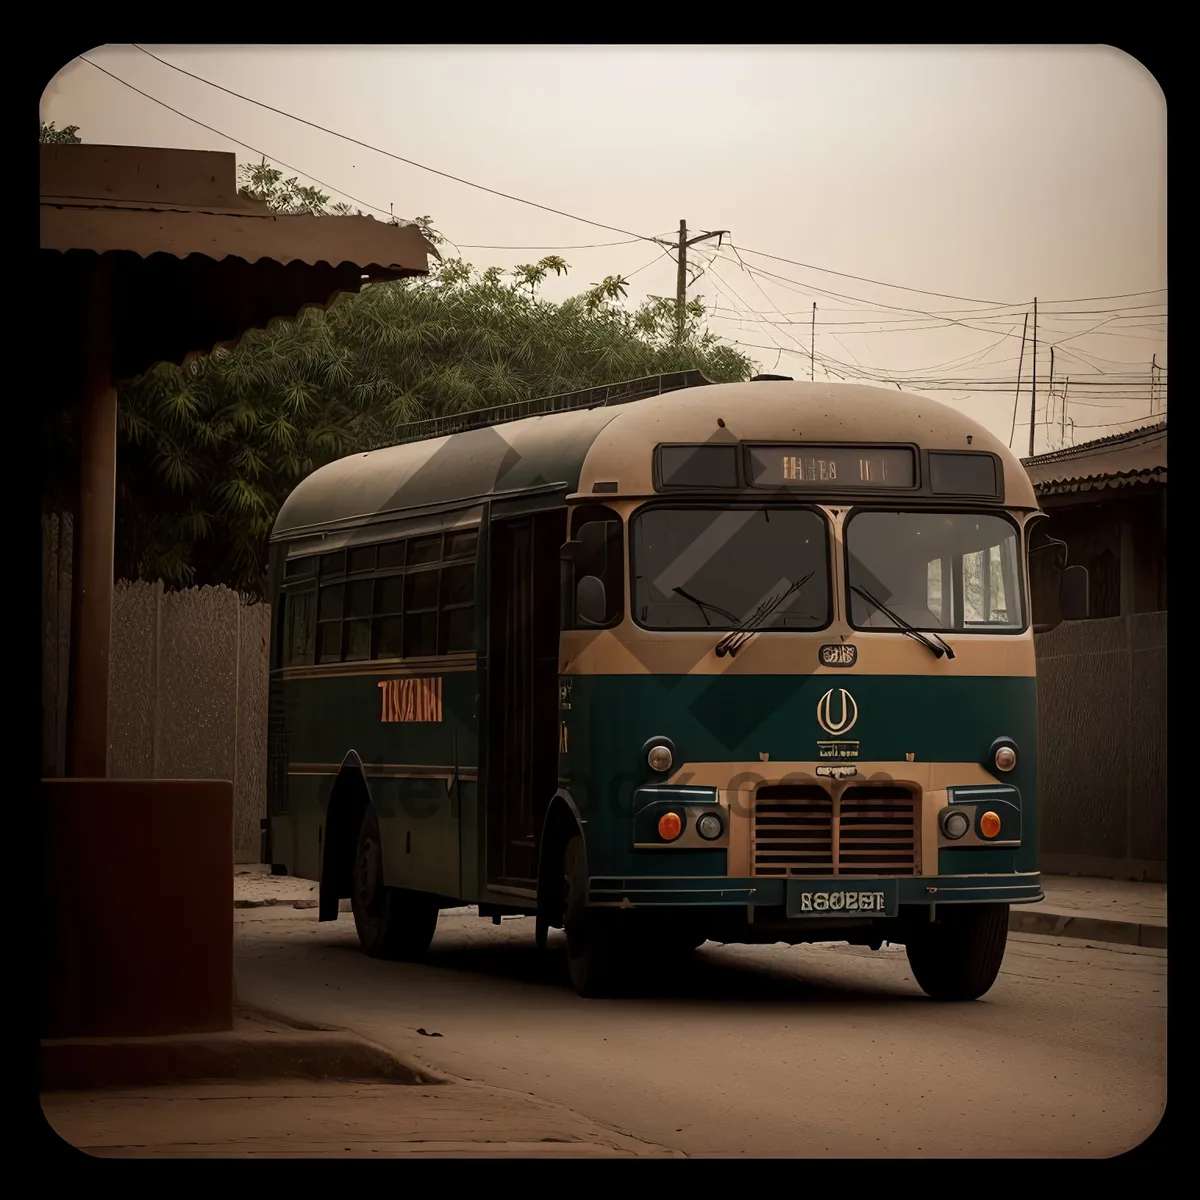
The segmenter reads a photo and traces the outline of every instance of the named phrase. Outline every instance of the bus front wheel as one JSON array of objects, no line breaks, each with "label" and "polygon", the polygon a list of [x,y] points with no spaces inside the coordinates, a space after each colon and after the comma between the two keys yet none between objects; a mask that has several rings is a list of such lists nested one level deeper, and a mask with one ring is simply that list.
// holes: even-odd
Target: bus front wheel
[{"label": "bus front wheel", "polygon": [[1001,903],[939,907],[936,921],[916,925],[905,944],[908,960],[919,987],[933,999],[943,1001],[968,1001],[978,999],[993,986],[1005,953],[1010,907]]},{"label": "bus front wheel", "polygon": [[579,995],[591,998],[611,994],[617,979],[616,949],[609,913],[587,908],[587,870],[583,838],[577,834],[569,839],[564,849],[562,862],[564,931],[566,935],[568,972],[573,986]]},{"label": "bus front wheel", "polygon": [[396,960],[413,960],[423,956],[432,942],[439,912],[436,902],[422,894],[385,886],[383,882],[381,837],[377,817],[372,806],[367,804],[356,843],[351,903],[356,929],[363,950],[371,957]]}]

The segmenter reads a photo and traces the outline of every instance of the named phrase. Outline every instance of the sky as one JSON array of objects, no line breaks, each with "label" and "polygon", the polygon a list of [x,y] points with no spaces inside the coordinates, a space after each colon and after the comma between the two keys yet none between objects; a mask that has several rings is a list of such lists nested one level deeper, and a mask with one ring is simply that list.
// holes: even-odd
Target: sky
[{"label": "sky", "polygon": [[[544,285],[545,296],[559,300],[612,274],[626,277],[631,307],[650,295],[675,296],[676,264],[653,239],[725,229],[729,235],[689,249],[690,297],[703,297],[712,332],[743,347],[765,373],[900,386],[961,409],[1027,455],[1031,400],[1036,400],[1038,454],[1159,420],[1166,407],[1166,103],[1157,82],[1135,59],[1112,47],[460,46],[184,46],[100,46],[62,68],[42,95],[41,120],[75,126],[88,143],[235,151],[239,162],[268,160],[339,199],[403,218],[425,215],[476,267],[513,267],[553,253],[567,259],[569,274]],[[1033,298],[1038,299],[1036,395],[1032,386]],[[534,202],[544,209],[491,194],[484,187]]]}]

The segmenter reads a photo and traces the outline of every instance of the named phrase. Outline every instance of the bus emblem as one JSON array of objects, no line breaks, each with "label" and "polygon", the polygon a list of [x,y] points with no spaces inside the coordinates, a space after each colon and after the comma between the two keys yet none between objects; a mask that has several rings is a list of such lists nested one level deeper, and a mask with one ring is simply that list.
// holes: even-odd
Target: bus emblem
[{"label": "bus emblem", "polygon": [[[817,719],[820,727],[833,738],[846,733],[855,725],[858,715],[856,702],[845,688],[828,690],[821,698],[817,706]],[[836,720],[833,715],[833,699],[835,690],[840,694],[840,712]]]},{"label": "bus emblem", "polygon": [[857,660],[857,647],[852,644],[828,644],[820,647],[819,658],[821,665],[828,667],[848,668],[855,665]]}]

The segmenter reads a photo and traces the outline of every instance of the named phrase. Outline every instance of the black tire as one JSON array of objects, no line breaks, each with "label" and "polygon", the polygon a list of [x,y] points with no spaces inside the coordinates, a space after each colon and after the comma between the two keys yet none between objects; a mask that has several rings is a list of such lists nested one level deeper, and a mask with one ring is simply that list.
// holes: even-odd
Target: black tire
[{"label": "black tire", "polygon": [[423,957],[428,950],[435,933],[439,910],[435,901],[423,894],[384,886],[382,882],[382,850],[378,820],[372,806],[367,805],[356,842],[351,901],[356,930],[363,950],[373,958],[410,961]]},{"label": "black tire", "polygon": [[575,991],[583,997],[594,998],[613,994],[620,980],[616,956],[616,941],[610,913],[586,908],[587,876],[585,849],[582,837],[576,834],[567,841],[562,855],[563,909],[568,974]]},{"label": "black tire", "polygon": [[1002,904],[939,906],[936,922],[919,925],[909,936],[906,946],[908,961],[918,984],[930,998],[940,1001],[972,1001],[984,995],[995,982],[1005,954],[1010,906]]}]

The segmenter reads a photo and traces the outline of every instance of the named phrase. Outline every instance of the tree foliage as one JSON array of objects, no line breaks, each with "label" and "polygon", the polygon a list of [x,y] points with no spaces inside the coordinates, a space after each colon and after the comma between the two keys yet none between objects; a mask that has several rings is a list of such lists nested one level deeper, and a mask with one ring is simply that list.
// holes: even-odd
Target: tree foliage
[{"label": "tree foliage", "polygon": [[[566,260],[554,254],[505,272],[495,267],[480,271],[457,257],[437,262],[428,277],[371,285],[330,305],[246,334],[233,350],[221,349],[181,367],[163,363],[120,391],[116,576],[162,580],[170,586],[225,584],[252,596],[264,595],[268,537],[281,502],[299,481],[319,466],[360,449],[387,444],[405,423],[666,372],[699,369],[716,382],[744,379],[752,372],[750,360],[704,328],[705,306],[700,296],[688,302],[683,339],[677,336],[674,299],[654,297],[634,310],[626,306],[628,280],[613,274],[560,304],[546,300],[538,290],[547,278],[570,273]],[[351,207],[263,162],[238,166],[240,193],[285,214],[351,215]],[[80,142],[75,125],[59,131],[43,123],[42,140]],[[428,215],[412,220],[435,245],[445,244]]]},{"label": "tree foliage", "polygon": [[79,127],[75,125],[67,126],[60,130],[56,128],[54,122],[41,122],[39,142],[45,144],[82,144],[82,138],[77,136]]},{"label": "tree foliage", "polygon": [[122,520],[119,573],[127,577],[161,578],[170,586],[221,582],[255,596],[263,594],[267,538],[279,506],[293,486],[318,466],[360,449],[386,444],[404,423],[670,371],[700,369],[716,382],[743,379],[752,371],[748,359],[701,328],[705,309],[700,298],[689,303],[685,340],[677,343],[673,303],[652,299],[633,312],[621,305],[626,281],[614,275],[558,305],[540,297],[537,286],[549,274],[566,274],[568,264],[553,256],[506,273],[494,267],[481,272],[457,258],[436,265],[428,278],[373,285],[322,310],[309,309],[300,318],[247,334],[234,351],[219,350],[182,368],[162,364],[122,393]]}]

